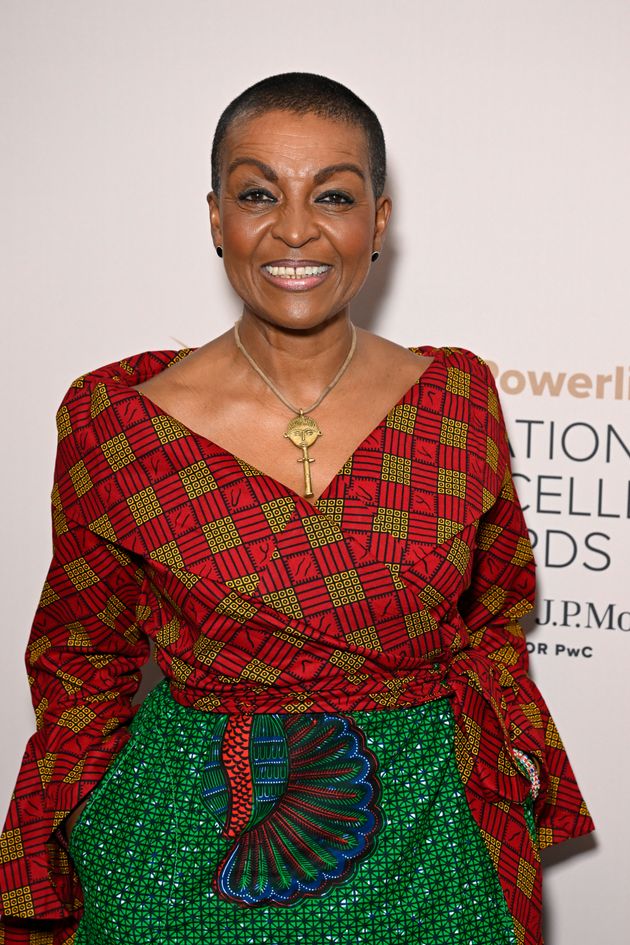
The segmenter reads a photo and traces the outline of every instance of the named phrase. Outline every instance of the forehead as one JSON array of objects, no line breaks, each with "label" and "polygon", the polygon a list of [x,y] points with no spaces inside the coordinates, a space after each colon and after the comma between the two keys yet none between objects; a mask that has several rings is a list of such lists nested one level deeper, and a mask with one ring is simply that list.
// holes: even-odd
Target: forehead
[{"label": "forehead", "polygon": [[225,171],[236,158],[254,157],[277,169],[283,168],[294,173],[308,173],[338,162],[352,162],[365,169],[366,179],[369,174],[369,159],[367,139],[363,128],[359,125],[329,118],[311,113],[298,113],[281,110],[273,110],[254,116],[237,119],[228,130],[223,147],[222,164]]}]

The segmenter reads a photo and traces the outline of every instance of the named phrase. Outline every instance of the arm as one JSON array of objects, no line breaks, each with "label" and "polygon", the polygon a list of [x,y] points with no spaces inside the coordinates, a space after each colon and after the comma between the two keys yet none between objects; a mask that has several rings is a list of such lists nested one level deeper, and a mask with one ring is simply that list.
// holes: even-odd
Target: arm
[{"label": "arm", "polygon": [[493,504],[482,516],[479,523],[471,583],[460,603],[460,610],[469,628],[472,646],[493,661],[499,669],[507,669],[516,677],[524,677],[528,672],[528,657],[524,632],[518,620],[533,610],[535,595],[535,563],[527,529],[512,479],[509,458],[504,458],[504,472],[499,494]]},{"label": "arm", "polygon": [[47,761],[45,790],[47,806],[58,813],[71,811],[102,776],[114,752],[118,751],[127,738],[124,728],[133,714],[131,702],[140,682],[140,670],[148,655],[148,642],[140,633],[136,622],[141,605],[143,574],[126,554],[82,526],[65,520],[60,534],[55,535],[53,557],[27,647],[26,661],[38,730],[32,745],[46,750]]},{"label": "arm", "polygon": [[502,709],[511,746],[534,760],[541,774],[541,792],[536,803],[540,845],[544,846],[592,830],[592,823],[580,794],[562,742],[542,695],[528,674],[528,656],[525,637],[519,619],[533,610],[535,596],[535,563],[526,525],[512,478],[508,440],[492,374],[485,368],[488,391],[488,421],[489,455],[496,456],[496,475],[499,488],[488,488],[488,503],[479,521],[470,586],[459,602],[459,610],[469,629],[471,649],[486,658],[492,665],[500,687]]},{"label": "arm", "polygon": [[80,892],[60,825],[96,785],[128,737],[126,727],[133,714],[132,700],[141,679],[140,669],[148,657],[148,643],[137,627],[148,614],[149,586],[136,561],[107,537],[106,518],[94,499],[82,506],[82,485],[77,476],[77,442],[86,440],[67,436],[59,446],[53,495],[53,556],[28,643],[26,662],[38,729],[28,743],[0,846],[0,887],[2,891],[2,915],[9,921],[0,923],[0,941],[3,930],[8,941],[30,942],[27,931],[18,934],[11,920],[67,920],[80,905]]}]

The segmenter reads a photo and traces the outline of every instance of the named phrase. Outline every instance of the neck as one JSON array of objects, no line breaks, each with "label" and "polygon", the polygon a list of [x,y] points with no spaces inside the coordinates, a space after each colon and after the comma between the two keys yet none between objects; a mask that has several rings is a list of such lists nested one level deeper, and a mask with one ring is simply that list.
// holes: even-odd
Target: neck
[{"label": "neck", "polygon": [[239,333],[243,346],[264,372],[287,396],[297,403],[304,403],[314,400],[333,377],[348,354],[352,339],[352,327],[346,311],[313,328],[297,329],[274,325],[245,311],[239,323]]}]

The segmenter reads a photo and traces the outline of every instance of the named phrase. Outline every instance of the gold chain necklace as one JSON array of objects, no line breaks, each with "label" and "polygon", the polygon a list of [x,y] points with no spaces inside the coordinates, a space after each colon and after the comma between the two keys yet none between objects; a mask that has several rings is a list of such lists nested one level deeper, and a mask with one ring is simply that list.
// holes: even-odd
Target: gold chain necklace
[{"label": "gold chain necklace", "polygon": [[331,381],[323,390],[314,403],[307,408],[297,408],[287,399],[244,347],[241,340],[237,322],[234,326],[234,334],[236,346],[259,376],[284,405],[295,414],[288,424],[284,437],[289,439],[292,443],[302,451],[302,457],[297,461],[303,463],[305,497],[313,497],[310,465],[314,460],[309,457],[308,450],[322,434],[317,423],[309,414],[318,407],[339,381],[348,368],[356,349],[357,336],[355,326],[351,324],[352,337],[350,347],[347,355],[339,369]]}]

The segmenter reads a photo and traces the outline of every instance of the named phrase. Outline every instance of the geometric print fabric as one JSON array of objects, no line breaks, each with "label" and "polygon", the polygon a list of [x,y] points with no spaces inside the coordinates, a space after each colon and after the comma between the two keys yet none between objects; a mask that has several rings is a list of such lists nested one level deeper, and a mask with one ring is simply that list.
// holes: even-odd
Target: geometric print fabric
[{"label": "geometric print fabric", "polygon": [[[52,498],[54,554],[28,644],[27,667],[39,730],[28,745],[0,848],[1,909],[6,916],[55,922],[54,945],[68,942],[81,908],[81,887],[56,829],[69,811],[98,784],[127,739],[134,695],[153,640],[156,659],[179,705],[238,719],[261,713],[291,714],[404,711],[448,696],[454,712],[456,758],[468,803],[499,877],[519,945],[539,943],[541,871],[522,815],[530,785],[511,755],[514,746],[537,761],[542,779],[535,812],[541,846],[590,831],[592,824],[552,718],[527,672],[527,650],[518,620],[534,606],[534,564],[526,526],[511,479],[509,449],[492,376],[481,360],[460,349],[417,348],[435,360],[356,449],[313,506],[290,489],[169,417],[133,387],[187,354],[153,351],[79,377],[66,396],[58,417],[60,438]],[[26,926],[10,928],[13,942],[35,942]]]}]

